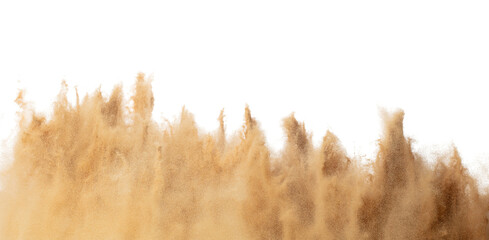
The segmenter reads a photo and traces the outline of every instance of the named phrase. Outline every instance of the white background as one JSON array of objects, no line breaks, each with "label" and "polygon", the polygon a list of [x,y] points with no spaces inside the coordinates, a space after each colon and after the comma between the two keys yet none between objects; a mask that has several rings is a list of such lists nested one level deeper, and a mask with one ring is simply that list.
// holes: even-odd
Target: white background
[{"label": "white background", "polygon": [[216,119],[221,108],[225,108],[228,131],[240,130],[244,107],[247,103],[265,131],[269,145],[276,150],[281,149],[284,139],[280,120],[293,112],[312,134],[315,144],[319,144],[326,130],[331,130],[339,136],[349,153],[372,157],[381,131],[380,107],[405,109],[405,134],[417,140],[416,148],[426,154],[445,150],[453,144],[459,148],[465,165],[475,174],[486,179],[489,166],[489,98],[486,83],[489,79],[489,1],[416,0],[404,1],[306,1],[231,0],[169,1],[79,1],[17,1],[1,0],[0,5],[0,116],[3,162],[7,162],[9,150],[15,135],[16,106],[13,102],[19,89],[26,89],[26,99],[34,104],[36,109],[48,115],[63,78],[68,82],[72,99],[76,85],[81,95],[100,87],[107,96],[115,84],[122,83],[128,95],[139,71],[154,75],[153,88],[155,96],[154,119],[161,122],[163,118],[174,119],[184,105],[191,111],[202,129],[212,132],[218,125]]}]

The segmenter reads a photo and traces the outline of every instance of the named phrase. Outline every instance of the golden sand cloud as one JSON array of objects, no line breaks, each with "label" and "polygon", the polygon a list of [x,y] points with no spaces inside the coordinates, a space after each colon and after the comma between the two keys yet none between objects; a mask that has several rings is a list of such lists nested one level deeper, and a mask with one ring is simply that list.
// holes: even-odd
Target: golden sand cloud
[{"label": "golden sand cloud", "polygon": [[218,119],[220,126],[215,132],[207,133],[198,129],[191,113],[184,109],[176,122],[158,123],[151,118],[154,100],[150,81],[140,74],[135,85],[133,96],[127,101],[123,96],[121,86],[116,86],[108,100],[98,91],[72,104],[66,98],[67,86],[63,86],[54,107],[53,115],[48,119],[37,113],[23,100],[22,91],[16,101],[22,109],[12,164],[2,172],[0,197],[0,239],[485,239],[489,196],[480,192],[476,180],[468,174],[456,149],[450,154],[439,156],[435,164],[430,164],[412,149],[411,141],[403,135],[403,112],[385,114],[383,131],[377,156],[368,166],[355,157],[348,156],[337,137],[331,131],[325,134],[321,146],[314,147],[303,123],[298,122],[292,114],[283,120],[283,127],[287,137],[286,145],[278,156],[271,155],[258,122],[246,107],[242,131],[234,137],[227,137],[223,111]]}]

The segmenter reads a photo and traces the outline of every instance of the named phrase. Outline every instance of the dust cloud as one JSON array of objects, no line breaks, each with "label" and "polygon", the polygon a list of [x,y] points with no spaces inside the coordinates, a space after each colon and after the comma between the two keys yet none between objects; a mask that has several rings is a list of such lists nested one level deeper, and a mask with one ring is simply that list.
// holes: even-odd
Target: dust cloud
[{"label": "dust cloud", "polygon": [[0,239],[362,239],[485,239],[489,199],[463,165],[455,147],[450,154],[441,155],[431,163],[412,150],[412,141],[403,135],[403,112],[385,113],[383,117],[383,132],[378,144],[378,155],[367,164],[358,157],[348,155],[335,135],[330,132],[325,133],[321,146],[314,146],[304,124],[291,115],[282,120],[287,139],[283,151],[273,155],[267,146],[264,134],[249,108],[245,107],[243,128],[234,135],[226,133],[224,110],[217,119],[220,126],[215,132],[207,133],[199,130],[191,113],[183,108],[177,121],[158,123],[152,119],[154,100],[150,79],[141,74],[137,78],[132,98],[124,98],[121,86],[116,86],[108,99],[98,90],[71,104],[67,99],[68,85],[63,84],[51,116],[47,118],[36,112],[25,102],[22,91],[16,101],[22,110],[19,114],[19,127],[11,164],[2,171],[0,198]]}]

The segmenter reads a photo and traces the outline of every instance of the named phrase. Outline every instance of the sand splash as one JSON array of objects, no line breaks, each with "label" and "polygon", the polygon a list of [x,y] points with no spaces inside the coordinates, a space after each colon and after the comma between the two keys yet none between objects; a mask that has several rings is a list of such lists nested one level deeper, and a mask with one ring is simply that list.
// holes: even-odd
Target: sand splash
[{"label": "sand splash", "polygon": [[234,137],[227,137],[223,111],[219,117],[220,127],[215,132],[205,133],[198,129],[191,113],[183,108],[178,121],[161,124],[151,118],[154,100],[150,81],[140,74],[135,85],[133,96],[127,101],[123,96],[121,86],[116,86],[108,100],[98,91],[72,104],[66,99],[67,86],[63,85],[54,107],[53,115],[48,119],[37,113],[23,100],[22,91],[16,101],[22,109],[13,162],[2,174],[2,189],[0,193],[0,239],[485,239],[489,198],[478,190],[477,181],[468,174],[456,149],[450,154],[439,156],[435,164],[430,164],[418,154],[412,151],[411,141],[403,135],[403,111],[384,115],[384,128],[377,156],[370,165],[362,164],[358,158],[348,156],[337,137],[331,132],[326,133],[320,147],[314,147],[304,124],[297,121],[293,114],[283,120],[283,126],[287,139],[283,151],[277,156],[271,155],[258,122],[246,107],[242,131]]}]

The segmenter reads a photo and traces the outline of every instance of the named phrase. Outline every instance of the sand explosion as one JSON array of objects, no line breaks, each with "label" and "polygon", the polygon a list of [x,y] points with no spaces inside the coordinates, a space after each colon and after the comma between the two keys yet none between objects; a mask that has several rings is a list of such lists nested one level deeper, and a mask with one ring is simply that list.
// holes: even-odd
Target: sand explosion
[{"label": "sand explosion", "polygon": [[348,156],[337,137],[331,131],[325,134],[321,146],[314,147],[303,123],[298,122],[292,114],[283,120],[283,125],[287,138],[285,147],[277,157],[271,155],[257,121],[246,107],[242,131],[234,137],[226,137],[223,111],[219,117],[220,128],[212,133],[204,133],[197,128],[192,115],[185,108],[177,121],[160,124],[151,119],[154,100],[150,81],[140,74],[130,101],[124,100],[121,86],[116,86],[108,100],[98,91],[71,105],[66,98],[67,86],[63,86],[54,107],[53,115],[48,119],[36,113],[24,102],[21,91],[16,101],[22,109],[12,164],[2,172],[0,199],[0,239],[485,239],[489,197],[478,190],[477,181],[468,174],[456,149],[450,154],[437,158],[435,164],[429,164],[418,154],[412,151],[411,141],[403,135],[403,111],[384,116],[384,128],[377,156],[369,165],[362,164],[358,158]]}]

